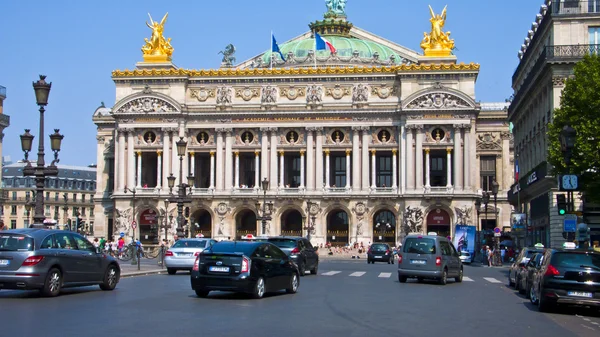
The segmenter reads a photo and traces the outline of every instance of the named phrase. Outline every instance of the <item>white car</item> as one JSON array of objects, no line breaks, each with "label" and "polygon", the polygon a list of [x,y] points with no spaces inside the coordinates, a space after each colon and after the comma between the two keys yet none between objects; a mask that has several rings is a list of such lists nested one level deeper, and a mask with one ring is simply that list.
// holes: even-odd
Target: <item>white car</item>
[{"label": "white car", "polygon": [[459,257],[462,263],[466,263],[468,264],[472,263],[473,259],[472,255],[467,251],[461,251]]},{"label": "white car", "polygon": [[205,249],[213,245],[216,241],[212,239],[207,239],[193,238],[191,239],[181,239],[175,242],[175,243],[172,247],[168,249],[165,255],[165,264],[169,275],[173,275],[179,270],[186,270],[191,271],[197,256]]}]

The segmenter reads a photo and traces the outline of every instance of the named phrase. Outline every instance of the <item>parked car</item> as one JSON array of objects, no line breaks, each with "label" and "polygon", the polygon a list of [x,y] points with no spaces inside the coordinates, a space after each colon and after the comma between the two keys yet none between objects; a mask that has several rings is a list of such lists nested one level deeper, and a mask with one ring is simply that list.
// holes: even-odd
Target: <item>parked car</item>
[{"label": "parked car", "polygon": [[473,260],[473,257],[470,252],[466,251],[461,251],[459,257],[462,263],[465,264],[463,263],[471,264]]},{"label": "parked car", "polygon": [[169,248],[165,254],[165,264],[169,275],[174,275],[179,270],[184,270],[191,271],[198,254],[208,247],[216,242],[217,240],[197,238],[190,239],[181,239],[177,241]]},{"label": "parked car", "polygon": [[0,289],[32,290],[37,289],[45,296],[57,296],[62,288],[95,285],[99,285],[102,290],[114,290],[120,278],[120,267],[116,259],[100,252],[84,237],[74,232],[34,228],[0,231]]},{"label": "parked car", "polygon": [[518,279],[520,280],[520,284],[516,287],[521,294],[525,294],[528,299],[530,295],[529,291],[534,278],[537,271],[540,267],[543,261],[544,253],[535,253],[519,274],[520,276]]},{"label": "parked car", "polygon": [[384,243],[373,243],[367,252],[367,263],[373,263],[373,264],[377,261],[385,262],[389,264],[394,264],[394,256],[392,250],[388,244]]},{"label": "parked car", "polygon": [[527,248],[523,248],[512,264],[509,269],[508,278],[508,282],[509,286],[514,286],[516,290],[519,290],[520,282],[521,284],[520,274],[525,268],[525,267],[531,258],[535,253],[543,253],[545,249],[541,248],[537,248],[529,247]]},{"label": "parked car", "polygon": [[446,285],[448,277],[454,277],[456,282],[462,282],[463,276],[463,266],[458,253],[450,240],[444,237],[429,235],[409,235],[404,239],[402,250],[398,256],[398,276],[399,282],[404,283],[410,278],[417,278],[420,282],[424,279],[437,279],[441,285]]},{"label": "parked car", "polygon": [[207,297],[210,291],[227,291],[249,293],[255,298],[262,298],[266,292],[273,292],[285,289],[287,293],[296,293],[300,283],[300,275],[297,265],[280,249],[271,243],[257,242],[223,241],[214,244],[198,255],[194,264],[191,274],[191,286],[198,297]]},{"label": "parked car", "polygon": [[536,304],[541,312],[551,311],[556,305],[565,304],[593,306],[600,309],[600,253],[594,251],[584,250],[558,249],[547,249],[544,254],[542,263],[536,271],[532,284],[529,290],[531,303]]},{"label": "parked car", "polygon": [[319,257],[317,253],[318,248],[313,246],[308,239],[301,237],[279,236],[269,237],[266,241],[275,245],[288,255],[291,259],[298,267],[300,276],[304,276],[308,269],[312,275],[316,275],[318,271],[319,261]]}]

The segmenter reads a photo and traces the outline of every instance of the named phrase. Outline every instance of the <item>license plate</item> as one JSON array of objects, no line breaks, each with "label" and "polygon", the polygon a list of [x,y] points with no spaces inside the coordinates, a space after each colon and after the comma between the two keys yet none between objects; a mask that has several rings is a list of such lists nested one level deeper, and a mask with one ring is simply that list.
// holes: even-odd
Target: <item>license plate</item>
[{"label": "license plate", "polygon": [[188,257],[192,255],[192,253],[179,253],[178,256]]},{"label": "license plate", "polygon": [[7,266],[11,263],[9,262],[11,261],[7,260],[2,259],[1,261],[0,259],[0,266]]},{"label": "license plate", "polygon": [[424,260],[411,260],[411,264],[419,264],[423,265],[427,262]]},{"label": "license plate", "polygon": [[375,258],[382,258],[382,256],[375,256]]},{"label": "license plate", "polygon": [[229,272],[229,267],[209,266],[209,271],[214,272]]},{"label": "license plate", "polygon": [[570,291],[569,291],[568,294],[569,296],[582,297],[592,298],[593,296],[593,294],[589,292]]}]

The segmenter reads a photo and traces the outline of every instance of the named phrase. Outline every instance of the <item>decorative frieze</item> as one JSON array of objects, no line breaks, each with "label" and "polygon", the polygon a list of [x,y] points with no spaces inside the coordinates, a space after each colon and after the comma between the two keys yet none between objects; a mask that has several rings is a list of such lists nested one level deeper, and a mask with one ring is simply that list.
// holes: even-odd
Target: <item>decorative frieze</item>
[{"label": "decorative frieze", "polygon": [[377,86],[372,88],[372,94],[376,95],[380,98],[382,99],[386,99],[395,93],[397,89],[397,87],[391,87],[386,84],[381,84],[383,85]]},{"label": "decorative frieze", "polygon": [[448,93],[429,93],[416,98],[407,104],[407,109],[442,109],[465,108],[470,108],[470,105],[466,101],[459,97],[455,95]]},{"label": "decorative frieze", "polygon": [[289,86],[291,87],[287,87],[281,88],[281,96],[288,98],[290,100],[294,100],[299,97],[304,97],[306,93],[304,88],[298,88],[294,86]]},{"label": "decorative frieze", "polygon": [[328,88],[326,90],[326,95],[332,97],[337,100],[341,99],[346,96],[351,94],[351,88],[349,87],[343,87],[339,85],[335,85],[334,87]]},{"label": "decorative frieze", "polygon": [[162,99],[154,97],[144,97],[140,98],[134,99],[121,106],[117,111],[117,113],[132,113],[141,112],[145,113],[156,112],[176,112],[177,110],[172,104]]},{"label": "decorative frieze", "polygon": [[254,98],[260,96],[260,91],[256,88],[255,88],[246,87],[241,89],[237,89],[235,93],[236,97],[241,98],[245,101],[249,101]]},{"label": "decorative frieze", "polygon": [[190,89],[190,95],[192,98],[196,98],[199,102],[204,102],[208,100],[210,98],[214,98],[215,96],[215,90],[213,89],[207,89],[203,87],[201,87],[197,89]]}]

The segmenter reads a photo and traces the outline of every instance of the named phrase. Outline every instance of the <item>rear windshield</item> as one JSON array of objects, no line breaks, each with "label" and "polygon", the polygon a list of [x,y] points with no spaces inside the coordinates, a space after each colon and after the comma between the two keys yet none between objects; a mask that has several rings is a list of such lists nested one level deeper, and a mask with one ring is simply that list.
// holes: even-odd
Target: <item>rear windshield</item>
[{"label": "rear windshield", "polygon": [[388,250],[388,247],[386,245],[380,244],[375,244],[371,246],[371,250],[374,251],[384,251]]},{"label": "rear windshield", "polygon": [[435,240],[430,238],[406,238],[404,246],[404,250],[402,250],[406,253],[427,254],[436,254]]},{"label": "rear windshield", "polygon": [[17,234],[0,234],[0,251],[34,251],[34,242],[32,238]]},{"label": "rear windshield", "polygon": [[174,248],[204,248],[206,245],[207,240],[179,240],[171,247]]},{"label": "rear windshield", "polygon": [[575,268],[581,268],[590,267],[596,269],[600,269],[600,254],[588,253],[572,253],[560,252],[554,254],[551,261],[551,264],[556,267]]},{"label": "rear windshield", "polygon": [[524,257],[528,259],[531,259],[532,258],[534,254],[543,252],[539,250],[527,250]]},{"label": "rear windshield", "polygon": [[249,242],[241,242],[237,241],[231,242],[225,241],[223,242],[218,242],[211,246],[213,247],[206,249],[205,252],[218,254],[221,253],[241,253],[245,255],[250,256],[254,251],[256,247],[260,245],[260,244]]},{"label": "rear windshield", "polygon": [[460,255],[463,256],[470,256],[470,253],[465,251],[461,251]]},{"label": "rear windshield", "polygon": [[288,239],[270,239],[267,241],[281,248],[292,248],[296,247],[297,243],[297,241],[296,240]]}]

